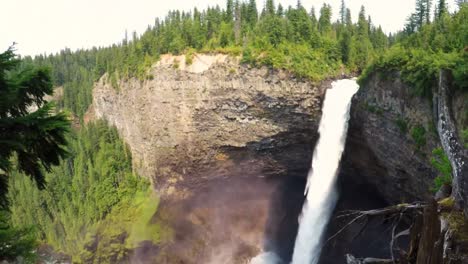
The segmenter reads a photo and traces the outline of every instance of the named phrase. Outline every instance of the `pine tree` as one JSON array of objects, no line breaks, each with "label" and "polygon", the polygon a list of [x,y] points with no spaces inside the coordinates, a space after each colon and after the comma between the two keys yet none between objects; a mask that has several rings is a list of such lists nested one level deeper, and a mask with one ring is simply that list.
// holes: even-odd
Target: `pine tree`
[{"label": "pine tree", "polygon": [[265,10],[265,14],[268,15],[274,16],[276,12],[275,13],[275,9],[274,0],[268,0],[266,1]]},{"label": "pine tree", "polygon": [[371,55],[372,51],[372,44],[369,37],[369,32],[368,21],[366,20],[365,9],[362,5],[359,15],[357,29],[357,33],[356,40],[354,44],[354,50],[351,52],[350,59],[359,69],[363,69],[366,65]]},{"label": "pine tree", "polygon": [[316,15],[315,9],[316,8],[312,7],[309,15],[310,16],[313,28],[317,28],[318,21]]},{"label": "pine tree", "polygon": [[247,21],[251,28],[252,28],[256,25],[258,18],[258,14],[256,0],[249,0],[247,16]]},{"label": "pine tree", "polygon": [[341,1],[340,14],[340,21],[343,25],[345,23],[347,12],[346,14],[347,10],[345,5],[345,1],[343,0]]},{"label": "pine tree", "polygon": [[353,24],[352,22],[351,11],[348,7],[346,10],[346,20],[345,22],[347,27],[350,28],[351,28]]},{"label": "pine tree", "polygon": [[426,24],[429,24],[430,22],[431,14],[432,0],[425,0],[426,2],[426,15],[425,13],[426,20]]},{"label": "pine tree", "polygon": [[331,29],[331,17],[332,13],[331,6],[326,4],[324,4],[321,9],[320,12],[320,17],[318,23],[318,27],[319,31],[323,34],[330,31]]},{"label": "pine tree", "polygon": [[411,19],[410,23],[415,24],[418,29],[423,28],[421,27],[425,24],[430,23],[430,15],[432,0],[416,0],[415,15],[409,18]]},{"label": "pine tree", "polygon": [[367,20],[366,22],[365,8],[366,7],[362,6],[361,7],[358,20],[358,35],[363,36],[361,37],[367,38],[368,36],[369,31],[368,30],[369,28]]},{"label": "pine tree", "polygon": [[12,169],[11,157],[16,153],[16,161],[18,169],[28,175],[35,180],[39,188],[46,186],[43,170],[50,171],[53,165],[58,165],[61,159],[67,155],[65,134],[69,131],[70,124],[66,115],[62,113],[52,115],[53,105],[45,101],[44,96],[53,94],[51,77],[48,70],[43,68],[35,69],[30,68],[20,69],[20,60],[16,59],[13,48],[9,48],[6,52],[0,54],[0,183],[0,205],[6,207],[7,180],[9,173]]},{"label": "pine tree", "polygon": [[294,42],[308,41],[311,39],[312,33],[312,23],[308,14],[304,7],[301,4],[299,0],[296,9],[292,9],[288,12],[287,17],[292,27],[293,32],[293,36],[291,36]]},{"label": "pine tree", "polygon": [[280,4],[282,3],[278,4],[277,12],[277,16],[282,17],[284,14],[284,9],[282,5]]},{"label": "pine tree", "polygon": [[227,23],[229,23],[233,21],[234,9],[234,1],[232,0],[227,0],[226,7],[225,19],[223,20]]},{"label": "pine tree", "polygon": [[447,7],[446,1],[444,0],[439,0],[439,2],[437,6],[437,13],[436,11],[437,16],[436,17],[440,19],[442,16],[448,12]]}]

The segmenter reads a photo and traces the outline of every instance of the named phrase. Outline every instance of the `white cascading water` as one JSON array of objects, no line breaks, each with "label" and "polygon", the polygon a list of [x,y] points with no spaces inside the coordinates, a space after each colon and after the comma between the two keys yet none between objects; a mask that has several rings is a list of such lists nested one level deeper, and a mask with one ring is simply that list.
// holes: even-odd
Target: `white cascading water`
[{"label": "white cascading water", "polygon": [[320,256],[322,237],[332,212],[335,206],[337,195],[335,188],[335,184],[342,154],[345,144],[347,133],[350,107],[352,98],[359,88],[355,80],[346,79],[333,82],[332,88],[327,90],[326,95],[322,109],[322,117],[320,122],[319,131],[320,137],[315,149],[311,168],[308,175],[308,180],[305,192],[306,198],[303,208],[292,260],[292,264],[316,264]]}]

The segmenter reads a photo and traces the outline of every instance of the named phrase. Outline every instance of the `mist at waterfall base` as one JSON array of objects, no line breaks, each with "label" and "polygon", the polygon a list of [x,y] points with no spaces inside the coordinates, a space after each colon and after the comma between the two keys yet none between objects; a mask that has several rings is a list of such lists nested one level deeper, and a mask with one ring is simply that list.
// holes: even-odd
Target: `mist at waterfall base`
[{"label": "mist at waterfall base", "polygon": [[[333,82],[332,88],[327,90],[322,110],[322,117],[320,122],[319,131],[320,137],[315,148],[312,162],[312,166],[309,172],[305,192],[306,198],[299,221],[299,228],[296,239],[292,260],[291,264],[314,264],[318,263],[322,246],[322,238],[328,222],[335,206],[338,195],[335,186],[337,176],[339,170],[341,157],[344,149],[347,133],[350,107],[352,98],[359,88],[358,85],[354,79],[346,79]],[[251,260],[251,264],[278,264],[284,262],[273,252],[264,252]]]}]

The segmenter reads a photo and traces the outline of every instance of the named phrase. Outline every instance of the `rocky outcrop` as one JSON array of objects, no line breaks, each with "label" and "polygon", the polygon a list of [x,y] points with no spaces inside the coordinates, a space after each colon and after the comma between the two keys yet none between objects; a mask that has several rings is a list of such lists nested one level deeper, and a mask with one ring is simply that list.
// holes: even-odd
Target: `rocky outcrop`
[{"label": "rocky outcrop", "polygon": [[134,79],[119,82],[117,87],[113,87],[107,76],[102,77],[93,90],[93,107],[96,118],[103,118],[116,126],[131,149],[135,167],[141,175],[152,178],[158,187],[165,186],[165,192],[171,192],[171,187],[183,182],[192,185],[207,179],[241,173],[237,166],[248,165],[249,170],[241,171],[245,174],[278,174],[287,170],[300,171],[307,171],[309,163],[302,161],[310,159],[313,141],[320,113],[321,100],[325,86],[318,87],[308,82],[294,78],[286,72],[270,70],[266,68],[253,69],[240,65],[238,59],[222,55],[213,56],[196,54],[191,65],[186,65],[184,56],[165,56],[149,71],[147,80],[142,81]]},{"label": "rocky outcrop", "polygon": [[[411,232],[409,245],[403,244],[403,248],[407,248],[400,263],[467,263],[466,243],[467,239],[466,221],[460,209],[466,209],[467,177],[467,150],[461,139],[461,131],[467,127],[468,93],[454,89],[449,72],[441,71],[438,84],[434,84],[432,100],[413,95],[411,87],[403,83],[398,72],[386,73],[374,73],[360,89],[353,102],[348,139],[343,165],[343,182],[357,181],[375,191],[389,204],[419,201],[430,201],[423,213],[416,215],[411,223]],[[448,197],[452,189],[446,185],[436,194],[438,205],[432,199],[433,179],[437,174],[430,164],[433,149],[442,146],[450,161],[453,169],[453,190],[452,195],[458,203],[458,207],[453,207],[453,199]],[[348,263],[366,263],[374,259],[359,259],[349,254],[347,258]],[[370,256],[387,258],[390,256],[376,252]],[[360,254],[356,256],[369,256]]]},{"label": "rocky outcrop", "polygon": [[375,74],[362,86],[354,98],[351,113],[350,126],[343,167],[347,175],[361,175],[355,179],[370,184],[389,204],[395,204],[407,201],[421,201],[430,197],[433,180],[436,176],[436,172],[429,163],[432,150],[438,146],[438,138],[432,118],[431,100],[413,95],[410,87],[401,81],[398,71],[386,75]]},{"label": "rocky outcrop", "polygon": [[[437,122],[437,128],[442,146],[450,161],[452,166],[453,184],[453,195],[457,202],[459,207],[464,210],[465,213],[468,217],[468,151],[464,146],[462,141],[459,136],[456,120],[452,105],[456,105],[458,100],[455,99],[453,86],[451,82],[451,74],[449,71],[441,70],[439,76],[439,83],[435,89],[433,98],[434,112],[434,117]],[[468,111],[467,101],[465,101],[460,112],[466,115],[466,111]],[[467,96],[459,95],[458,98],[463,98],[468,99]],[[462,117],[458,117],[460,120]]]}]

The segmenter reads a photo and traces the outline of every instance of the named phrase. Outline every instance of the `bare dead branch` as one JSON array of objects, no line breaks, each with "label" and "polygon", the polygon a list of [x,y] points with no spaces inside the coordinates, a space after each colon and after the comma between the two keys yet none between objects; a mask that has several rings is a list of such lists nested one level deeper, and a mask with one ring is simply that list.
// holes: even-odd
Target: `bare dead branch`
[{"label": "bare dead branch", "polygon": [[[331,241],[331,240],[335,238],[350,226],[357,221],[365,217],[385,216],[386,217],[388,216],[393,217],[398,214],[399,218],[398,223],[406,211],[413,210],[418,210],[423,209],[428,206],[423,203],[415,203],[413,204],[401,204],[393,206],[383,208],[364,211],[356,210],[352,210],[344,211],[344,214],[338,215],[337,218],[343,218],[352,216],[356,216],[343,227],[333,235],[325,241],[324,245]],[[394,238],[396,229],[395,225],[392,231],[392,241]],[[393,240],[391,245],[392,255],[392,261],[394,260],[393,255],[393,245],[394,241]]]}]

